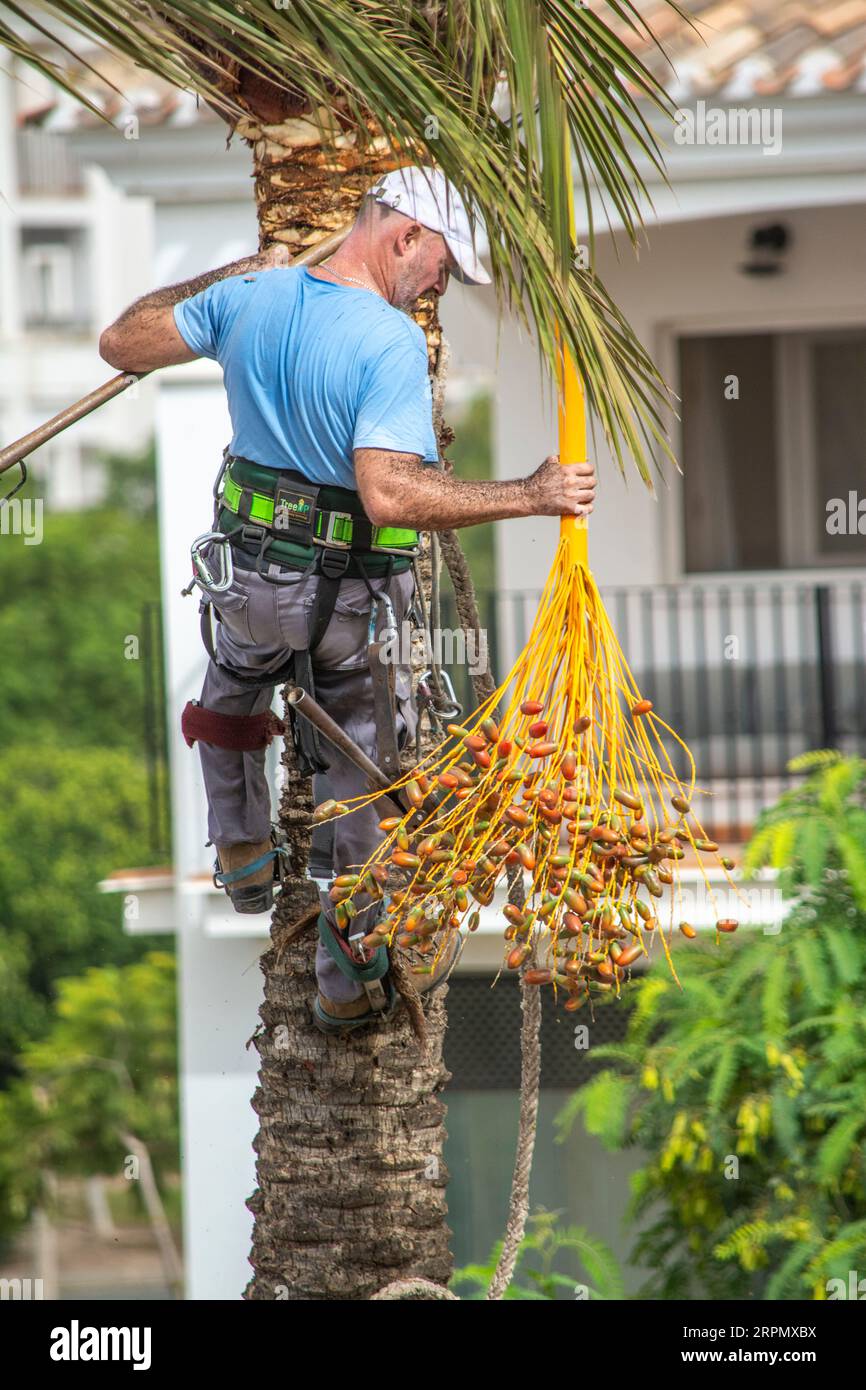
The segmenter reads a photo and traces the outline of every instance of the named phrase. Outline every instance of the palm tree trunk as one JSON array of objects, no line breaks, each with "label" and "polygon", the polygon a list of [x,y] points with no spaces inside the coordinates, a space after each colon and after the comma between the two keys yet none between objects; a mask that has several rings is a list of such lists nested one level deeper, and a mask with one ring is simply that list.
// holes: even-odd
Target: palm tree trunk
[{"label": "palm tree trunk", "polygon": [[[305,876],[310,834],[311,783],[299,774],[288,739],[283,754],[286,779],[279,812],[289,840],[291,877],[278,902],[272,924],[272,948],[263,956],[264,996],[255,1042],[260,1056],[259,1080],[253,1103],[261,1125],[255,1142],[258,1188],[247,1203],[255,1218],[251,1261],[254,1273],[244,1295],[249,1299],[366,1300],[394,1281],[415,1277],[446,1285],[451,1273],[445,1192],[447,1175],[442,1158],[445,1106],[438,1097],[449,1078],[441,1056],[446,1017],[443,998],[430,1003],[423,1053],[403,1011],[394,1022],[340,1039],[325,1038],[311,1024],[310,1005],[315,993],[314,931],[295,926],[316,899],[315,887]],[[296,254],[350,220],[374,177],[398,162],[383,143],[361,152],[351,143],[325,150],[317,127],[294,117],[268,126],[244,119],[236,129],[252,146],[261,244],[280,239]],[[442,335],[433,303],[419,318],[427,333],[433,367],[438,361]]]}]

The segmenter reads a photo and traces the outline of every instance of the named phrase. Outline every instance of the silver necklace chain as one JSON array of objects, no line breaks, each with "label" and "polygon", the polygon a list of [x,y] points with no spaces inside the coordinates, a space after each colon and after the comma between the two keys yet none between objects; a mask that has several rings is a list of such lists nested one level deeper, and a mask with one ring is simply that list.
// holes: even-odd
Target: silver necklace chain
[{"label": "silver necklace chain", "polygon": [[330,273],[342,279],[357,285],[371,292],[379,294],[382,293],[373,286],[358,279],[352,276],[335,270],[325,262],[321,262],[321,268],[327,269]]}]

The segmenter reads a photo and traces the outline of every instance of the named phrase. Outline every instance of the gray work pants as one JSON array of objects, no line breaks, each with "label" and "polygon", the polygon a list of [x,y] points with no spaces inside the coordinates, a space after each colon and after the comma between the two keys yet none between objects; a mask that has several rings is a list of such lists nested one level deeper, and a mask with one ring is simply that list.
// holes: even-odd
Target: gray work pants
[{"label": "gray work pants", "polygon": [[[289,583],[272,584],[253,571],[236,567],[234,581],[227,593],[211,595],[221,620],[215,624],[217,660],[246,673],[264,676],[285,664],[292,650],[306,648],[310,613],[319,577],[269,568]],[[314,682],[317,701],[370,758],[377,760],[377,744],[368,653],[368,632],[372,600],[362,578],[342,579],[334,613],[314,656]],[[266,778],[264,751],[241,753],[198,742],[209,811],[207,828],[214,846],[267,840],[270,832],[271,802]],[[321,863],[323,846],[332,852],[322,876],[341,874],[349,865],[363,863],[383,837],[378,825],[383,810],[370,805],[317,830],[313,857]],[[228,715],[252,715],[270,708],[274,686],[249,690],[211,660],[201,695],[201,706]],[[370,790],[363,773],[332,745],[322,739],[322,750],[330,765],[327,773],[314,779],[315,802],[331,797],[342,801]],[[360,997],[364,989],[345,978],[319,942],[316,960],[317,977],[322,992],[331,1000],[346,1001]],[[395,672],[398,740],[414,738],[417,719],[408,667],[397,664]],[[393,603],[398,633],[412,601],[414,578],[411,570],[390,578],[370,580],[376,593],[387,589]],[[358,916],[355,922],[370,929],[376,908]],[[322,906],[333,922],[333,904],[322,890]],[[385,625],[384,614],[380,608],[379,626]]]}]

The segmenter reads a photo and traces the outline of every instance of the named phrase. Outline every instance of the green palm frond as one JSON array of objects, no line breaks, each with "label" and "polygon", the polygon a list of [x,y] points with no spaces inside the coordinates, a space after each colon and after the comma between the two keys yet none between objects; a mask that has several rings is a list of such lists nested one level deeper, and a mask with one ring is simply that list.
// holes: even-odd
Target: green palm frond
[{"label": "green palm frond", "polygon": [[835,925],[823,925],[821,931],[822,938],[841,984],[847,987],[854,983],[859,977],[863,968],[862,958],[856,949],[852,949],[851,933]]},{"label": "green palm frond", "polygon": [[[538,350],[552,371],[558,362],[557,325],[573,354],[591,407],[622,471],[630,456],[647,484],[660,457],[669,454],[664,422],[671,399],[650,358],[592,269],[577,269],[567,206],[572,175],[563,134],[569,130],[592,246],[594,242],[593,199],[598,197],[609,223],[618,222],[635,245],[649,201],[641,167],[662,171],[661,155],[647,113],[672,114],[672,104],[657,79],[595,10],[568,0],[439,0],[431,5],[404,0],[298,0],[281,8],[269,0],[180,0],[168,7],[137,0],[31,0],[26,10],[3,0],[0,41],[96,110],[92,67],[62,39],[46,49],[45,36],[71,31],[178,86],[198,93],[233,119],[245,114],[235,91],[238,70],[264,77],[320,118],[324,139],[338,107],[342,125],[364,141],[371,116],[397,150],[438,164],[483,217],[490,236],[492,273],[500,303],[534,328]],[[607,6],[618,24],[645,36],[647,29],[632,0],[619,0]],[[510,105],[508,116],[495,114],[490,104],[497,80]],[[42,25],[35,39],[24,23]]]},{"label": "green palm frond", "polygon": [[837,834],[837,842],[841,858],[847,874],[852,894],[861,906],[866,906],[866,846],[862,840],[857,838],[849,830],[840,830]]},{"label": "green palm frond", "polygon": [[779,1086],[775,1088],[772,1094],[772,1115],[773,1133],[783,1152],[789,1156],[795,1153],[800,1139],[799,1118],[797,1107],[787,1088]]},{"label": "green palm frond", "polygon": [[833,749],[818,749],[805,752],[789,760],[787,764],[788,771],[796,773],[801,772],[810,772],[828,767],[841,761],[843,755],[837,750]]},{"label": "green palm frond", "polygon": [[797,827],[794,851],[803,868],[805,879],[812,884],[818,882],[825,868],[832,839],[832,826],[827,820],[815,818],[807,818]]}]

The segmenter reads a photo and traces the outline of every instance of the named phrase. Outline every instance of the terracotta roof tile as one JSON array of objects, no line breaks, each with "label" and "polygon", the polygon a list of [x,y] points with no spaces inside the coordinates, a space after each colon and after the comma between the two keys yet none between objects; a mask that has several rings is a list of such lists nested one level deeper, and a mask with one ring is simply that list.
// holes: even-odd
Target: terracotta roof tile
[{"label": "terracotta roof tile", "polygon": [[[755,0],[681,0],[691,17],[691,25],[662,0],[638,0],[640,13],[663,49],[641,29],[634,30],[609,10],[604,10],[606,20],[678,102],[717,93],[722,99],[739,101],[787,96],[792,98],[866,89],[866,0]],[[158,79],[103,54],[95,61],[125,94],[123,99],[103,88],[89,93],[116,122],[132,113],[147,126],[185,124],[192,121],[217,119],[205,104],[176,91]],[[25,89],[19,121],[63,129],[94,124],[97,119],[82,108],[74,111],[62,93],[46,103],[45,94]]]}]

